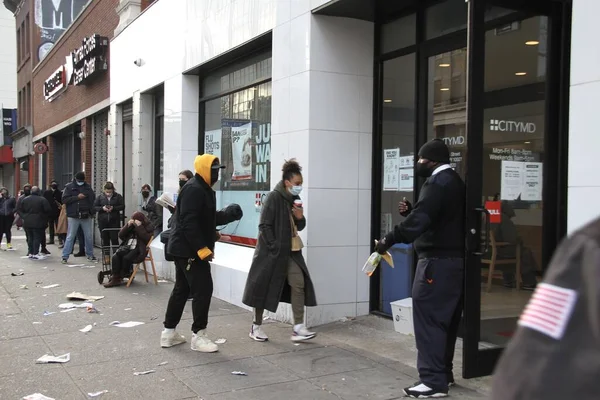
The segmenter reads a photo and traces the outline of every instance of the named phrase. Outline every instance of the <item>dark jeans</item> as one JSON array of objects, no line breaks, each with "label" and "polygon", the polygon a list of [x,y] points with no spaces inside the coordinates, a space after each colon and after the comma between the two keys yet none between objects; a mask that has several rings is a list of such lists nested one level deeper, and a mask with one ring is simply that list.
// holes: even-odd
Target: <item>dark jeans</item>
[{"label": "dark jeans", "polygon": [[418,352],[417,361],[417,367],[421,382],[433,389],[448,393],[448,380],[453,378],[452,372],[454,352],[463,307],[464,259],[420,259],[418,262],[412,291],[413,303],[413,317],[415,337]]},{"label": "dark jeans", "polygon": [[48,224],[49,233],[50,243],[54,243],[55,237],[55,229],[57,221],[57,217],[53,217],[49,219]]},{"label": "dark jeans", "polygon": [[25,228],[27,238],[28,250],[29,255],[35,255],[39,254],[41,245],[42,245],[42,241],[45,235],[45,229]]},{"label": "dark jeans", "polygon": [[111,245],[111,242],[113,247],[119,247],[118,230],[105,231],[105,229],[112,229],[119,228],[119,224],[114,224],[112,225],[99,225],[99,229],[101,234],[102,246],[107,247]]},{"label": "dark jeans", "polygon": [[123,277],[127,276],[131,270],[133,264],[133,260],[139,257],[139,251],[136,249],[132,250],[121,250],[116,252],[112,258],[112,272],[114,276]]},{"label": "dark jeans", "polygon": [[192,310],[193,318],[192,331],[196,333],[201,330],[206,329],[208,322],[208,316],[213,290],[213,283],[211,273],[211,267],[209,262],[197,259],[192,262],[189,270],[187,271],[188,259],[175,257],[176,277],[175,285],[170,296],[165,317],[164,327],[168,329],[175,329],[180,321],[187,301],[190,296],[193,297],[192,304]]},{"label": "dark jeans", "polygon": [[11,230],[14,219],[14,216],[10,215],[11,216],[0,216],[0,243],[2,240],[4,235],[6,236],[6,240],[7,244],[11,243]]}]

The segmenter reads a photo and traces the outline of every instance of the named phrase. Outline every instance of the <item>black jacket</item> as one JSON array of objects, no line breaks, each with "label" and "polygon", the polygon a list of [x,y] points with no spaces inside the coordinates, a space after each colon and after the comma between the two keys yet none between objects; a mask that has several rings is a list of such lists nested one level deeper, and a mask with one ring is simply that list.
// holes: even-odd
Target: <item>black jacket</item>
[{"label": "black jacket", "polygon": [[0,216],[14,216],[14,214],[16,210],[16,200],[14,197],[10,197],[6,198],[0,196]]},{"label": "black jacket", "polygon": [[227,218],[224,212],[216,210],[216,195],[209,183],[212,162],[217,157],[207,154],[196,157],[195,163],[196,175],[181,189],[177,201],[176,210],[174,215],[175,223],[169,238],[167,252],[172,256],[184,258],[198,258],[197,252],[206,248],[214,253],[216,225],[226,225]]},{"label": "black jacket", "polygon": [[49,217],[52,211],[49,202],[43,197],[32,194],[22,200],[19,204],[19,213],[23,219],[23,227],[27,229],[45,229],[47,226]]},{"label": "black jacket", "polygon": [[52,211],[50,215],[51,218],[57,218],[60,213],[60,207],[62,204],[62,193],[59,189],[55,190],[49,189],[44,192],[43,196],[49,203]]},{"label": "black jacket", "polygon": [[[101,230],[105,227],[119,227],[121,220],[121,211],[124,211],[125,208],[123,196],[115,192],[110,199],[103,193],[98,195],[94,203],[94,210],[97,214],[98,224]],[[114,208],[109,212],[107,212],[102,208],[110,204]]]},{"label": "black jacket", "polygon": [[[86,182],[81,186],[77,185],[76,180],[75,180],[65,186],[62,197],[62,202],[66,205],[67,217],[74,218],[79,218],[87,214],[90,218],[93,215],[94,211],[95,194],[90,185]],[[82,199],[77,199],[80,193],[85,195],[86,197]]]},{"label": "black jacket", "polygon": [[414,243],[415,250],[419,258],[463,258],[465,246],[465,184],[457,173],[453,170],[448,168],[427,179],[422,188],[417,202],[412,210],[401,224],[395,226],[394,231],[385,236],[385,240],[388,245],[395,243]]}]

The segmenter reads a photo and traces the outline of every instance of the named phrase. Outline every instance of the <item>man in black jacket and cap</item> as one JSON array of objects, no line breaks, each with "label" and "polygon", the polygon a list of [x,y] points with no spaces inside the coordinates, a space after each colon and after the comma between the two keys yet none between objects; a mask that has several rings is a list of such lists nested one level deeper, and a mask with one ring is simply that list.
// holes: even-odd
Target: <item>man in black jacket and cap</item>
[{"label": "man in black jacket and cap", "polygon": [[213,290],[210,262],[213,258],[216,238],[216,226],[229,223],[227,212],[216,210],[216,196],[212,187],[218,180],[221,167],[218,157],[208,154],[196,156],[194,164],[196,174],[181,190],[178,197],[174,217],[175,222],[167,246],[167,251],[174,259],[176,270],[176,281],[168,303],[164,323],[164,329],[161,335],[161,347],[166,348],[184,343],[186,339],[174,330],[180,321],[188,298],[192,297],[192,312],[193,316],[191,348],[195,351],[210,353],[218,351],[218,346],[209,339],[206,333],[209,309]]},{"label": "man in black jacket and cap", "polygon": [[41,194],[40,188],[34,185],[31,189],[31,195],[23,199],[19,204],[19,212],[23,219],[23,224],[24,228],[27,233],[27,238],[29,258],[35,260],[44,259],[46,256],[40,253],[42,242],[50,215],[52,211],[49,203]]},{"label": "man in black jacket and cap", "polygon": [[465,185],[459,175],[450,167],[449,150],[442,140],[434,139],[420,148],[416,174],[427,179],[421,189],[418,200],[414,207],[407,201],[399,203],[399,213],[407,218],[377,243],[376,249],[381,255],[396,243],[413,243],[418,257],[418,262],[412,289],[414,331],[418,353],[417,366],[420,378],[419,382],[403,390],[406,395],[415,398],[435,398],[448,396],[448,387],[454,384],[452,363],[459,324],[462,312],[462,303],[464,276],[465,227]]},{"label": "man in black jacket and cap", "polygon": [[62,263],[66,265],[73,248],[74,242],[80,227],[83,231],[85,243],[85,252],[89,261],[97,261],[94,255],[93,238],[93,222],[95,194],[90,185],[85,181],[86,177],[84,172],[78,172],[72,182],[66,185],[63,192],[62,201],[66,206],[66,211],[68,219],[68,230],[66,242],[62,254]]},{"label": "man in black jacket and cap", "polygon": [[49,228],[49,240],[46,244],[54,244],[55,230],[58,219],[60,212],[60,208],[62,204],[62,192],[58,189],[58,185],[57,181],[53,180],[50,185],[50,188],[44,192],[43,197],[49,202],[51,209],[48,222]]}]

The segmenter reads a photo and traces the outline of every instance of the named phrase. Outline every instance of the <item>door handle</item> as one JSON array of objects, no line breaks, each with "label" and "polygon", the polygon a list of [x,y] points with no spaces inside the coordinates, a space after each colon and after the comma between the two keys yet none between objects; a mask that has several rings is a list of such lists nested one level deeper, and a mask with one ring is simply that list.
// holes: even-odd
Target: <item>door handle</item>
[{"label": "door handle", "polygon": [[485,241],[484,248],[483,252],[474,252],[473,254],[477,256],[481,256],[487,253],[489,249],[490,236],[490,212],[485,207],[481,207],[479,208],[475,208],[475,211],[485,214]]}]

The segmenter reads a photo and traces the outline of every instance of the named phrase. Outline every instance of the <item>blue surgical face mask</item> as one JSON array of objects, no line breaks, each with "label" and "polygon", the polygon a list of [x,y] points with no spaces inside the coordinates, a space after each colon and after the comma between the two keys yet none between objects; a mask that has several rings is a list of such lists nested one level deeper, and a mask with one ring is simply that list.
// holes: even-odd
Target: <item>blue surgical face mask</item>
[{"label": "blue surgical face mask", "polygon": [[295,196],[299,196],[302,191],[302,186],[292,186],[289,190],[292,195]]},{"label": "blue surgical face mask", "polygon": [[79,186],[83,186],[84,184],[84,182],[82,181],[77,181],[77,185]]}]

